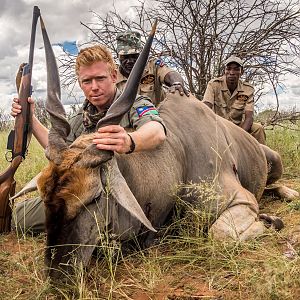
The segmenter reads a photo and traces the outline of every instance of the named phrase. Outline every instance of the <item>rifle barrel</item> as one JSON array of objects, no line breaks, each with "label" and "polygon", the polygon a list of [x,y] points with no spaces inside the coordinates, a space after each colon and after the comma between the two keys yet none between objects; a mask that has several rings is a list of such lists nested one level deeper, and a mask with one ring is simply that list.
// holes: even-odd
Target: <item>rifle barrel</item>
[{"label": "rifle barrel", "polygon": [[26,153],[31,137],[31,133],[32,115],[31,111],[30,106],[27,99],[31,96],[32,92],[31,81],[32,77],[33,57],[37,23],[40,16],[40,9],[36,6],[34,6],[31,33],[30,41],[29,58],[28,64],[26,64],[23,68],[22,78],[21,81],[18,98],[19,98],[19,104],[22,106],[21,113],[16,116],[15,123],[15,134],[13,152],[13,158],[20,155],[25,158]]},{"label": "rifle barrel", "polygon": [[[39,10],[38,6],[34,6],[33,13],[32,25],[30,41],[30,46],[28,63],[30,67],[31,71],[32,71],[33,62],[34,50],[35,40],[37,23],[38,19],[40,16],[40,8]],[[31,82],[31,77],[30,80]]]}]

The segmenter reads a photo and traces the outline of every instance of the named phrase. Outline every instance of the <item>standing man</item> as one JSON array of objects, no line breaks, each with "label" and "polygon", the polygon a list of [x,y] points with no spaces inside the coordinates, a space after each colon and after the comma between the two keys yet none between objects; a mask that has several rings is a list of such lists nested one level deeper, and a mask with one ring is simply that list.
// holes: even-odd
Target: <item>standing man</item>
[{"label": "standing man", "polygon": [[254,89],[252,85],[246,82],[243,82],[240,78],[243,73],[243,64],[241,59],[235,56],[231,56],[224,62],[225,69],[224,76],[210,80],[207,87],[202,101],[211,108],[218,115],[230,121],[239,126],[249,133],[262,144],[266,144],[266,138],[264,130],[261,124],[255,123],[253,122],[254,108]]},{"label": "standing man", "polygon": [[[133,152],[144,151],[156,148],[163,143],[166,138],[164,124],[155,107],[146,96],[137,96],[135,101],[132,107],[128,113],[124,115],[119,125],[110,125],[99,128],[96,132],[96,125],[100,119],[104,117],[112,104],[121,94],[116,85],[117,74],[115,63],[109,50],[103,46],[98,45],[82,49],[76,59],[75,70],[79,85],[85,95],[86,99],[81,110],[70,120],[71,132],[68,137],[67,141],[70,145],[79,135],[94,132],[94,137],[93,142],[99,150],[105,150],[114,151],[120,154],[129,154]],[[44,214],[44,205],[40,198],[17,202],[13,219],[15,228],[22,233],[28,230],[38,233],[44,230],[45,215]],[[32,130],[34,135],[44,149],[48,144],[48,129],[41,124],[35,116],[33,117]],[[11,115],[14,117],[22,111],[18,99],[14,99],[12,106]],[[33,104],[32,98],[29,98],[29,102]]]},{"label": "standing man", "polygon": [[[140,83],[138,94],[146,96],[150,98],[153,104],[158,105],[165,97],[165,92],[163,86],[164,85],[168,86],[170,92],[175,92],[177,89],[181,95],[186,94],[188,97],[189,93],[184,86],[184,81],[179,73],[166,66],[162,60],[155,58],[151,58],[146,67]],[[118,89],[123,90],[124,88],[130,73],[141,51],[141,36],[139,32],[133,31],[128,31],[117,34],[117,51],[120,65],[117,71],[117,85]]]}]

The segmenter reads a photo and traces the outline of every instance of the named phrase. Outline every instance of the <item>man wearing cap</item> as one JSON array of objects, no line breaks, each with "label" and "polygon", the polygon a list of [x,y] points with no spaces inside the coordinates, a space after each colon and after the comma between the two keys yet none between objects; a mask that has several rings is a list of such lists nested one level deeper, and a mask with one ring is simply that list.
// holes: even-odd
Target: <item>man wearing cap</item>
[{"label": "man wearing cap", "polygon": [[225,71],[223,76],[211,80],[208,84],[203,98],[203,102],[213,109],[215,113],[239,126],[249,133],[258,140],[259,143],[264,144],[266,143],[265,139],[266,139],[264,130],[262,125],[253,122],[254,106],[254,89],[252,85],[246,82],[241,81],[240,78],[243,72],[243,64],[241,59],[235,56],[230,56],[225,62]]},{"label": "man wearing cap", "polygon": [[[184,81],[179,73],[167,67],[161,59],[154,58],[150,59],[145,69],[140,84],[138,94],[149,97],[156,106],[165,98],[165,92],[162,85],[168,86],[170,92],[175,92],[175,89],[179,91],[181,95],[190,95],[184,86]],[[141,51],[141,36],[139,32],[133,31],[128,31],[117,34],[117,52],[120,63],[117,74],[117,86],[119,90],[123,90],[124,88],[130,73]]]}]

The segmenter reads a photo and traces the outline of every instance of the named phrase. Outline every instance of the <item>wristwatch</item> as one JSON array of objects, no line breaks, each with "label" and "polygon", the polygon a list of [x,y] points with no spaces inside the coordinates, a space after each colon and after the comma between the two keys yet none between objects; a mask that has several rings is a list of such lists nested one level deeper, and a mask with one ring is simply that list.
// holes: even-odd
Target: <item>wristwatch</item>
[{"label": "wristwatch", "polygon": [[131,142],[130,148],[128,152],[124,153],[127,154],[129,154],[133,152],[134,152],[136,146],[134,141],[132,137],[129,133],[127,133],[130,138]]}]

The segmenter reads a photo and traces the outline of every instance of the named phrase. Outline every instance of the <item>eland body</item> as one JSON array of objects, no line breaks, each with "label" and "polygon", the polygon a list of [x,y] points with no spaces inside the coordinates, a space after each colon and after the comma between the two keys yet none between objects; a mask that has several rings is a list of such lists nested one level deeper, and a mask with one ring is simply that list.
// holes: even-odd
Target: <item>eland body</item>
[{"label": "eland body", "polygon": [[[45,204],[47,241],[46,260],[50,276],[54,278],[61,276],[60,269],[69,270],[68,262],[72,260],[87,265],[99,239],[99,235],[105,231],[115,235],[122,241],[143,233],[142,238],[145,244],[151,243],[158,229],[166,222],[175,202],[174,193],[177,186],[193,183],[198,184],[208,180],[213,182],[217,196],[214,202],[209,205],[214,216],[209,231],[215,239],[245,240],[259,235],[264,232],[265,226],[259,219],[259,210],[258,203],[266,185],[276,181],[282,175],[282,163],[279,155],[267,147],[259,144],[253,137],[237,126],[213,113],[207,106],[192,96],[188,97],[176,94],[168,94],[166,99],[161,103],[159,111],[167,130],[167,140],[156,149],[129,154],[115,154],[110,151],[100,151],[92,142],[94,134],[82,135],[67,147],[66,140],[70,128],[64,117],[64,111],[59,98],[59,82],[52,79],[57,77],[53,52],[49,51],[48,56],[48,92],[47,109],[50,115],[52,127],[49,134],[49,143],[46,154],[50,162],[39,178],[38,185],[41,196]],[[130,109],[150,48],[149,42],[148,49],[142,52],[131,74],[124,92],[110,108],[105,117],[98,122],[97,128],[110,124],[118,124],[123,115]],[[201,201],[192,193],[183,188],[179,193],[191,201]]]}]

